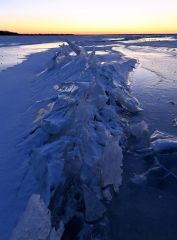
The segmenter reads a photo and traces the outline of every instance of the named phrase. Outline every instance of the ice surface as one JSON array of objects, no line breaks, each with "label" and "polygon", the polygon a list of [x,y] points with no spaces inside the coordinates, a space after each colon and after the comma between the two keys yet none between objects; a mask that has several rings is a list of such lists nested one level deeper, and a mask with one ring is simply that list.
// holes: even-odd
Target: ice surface
[{"label": "ice surface", "polygon": [[[55,52],[51,58],[46,52],[41,55],[45,57],[44,65],[40,69],[37,64],[33,69],[31,64],[28,68],[36,74],[26,79],[34,85],[37,99],[33,95],[29,95],[30,102],[26,102],[27,112],[32,113],[29,118],[31,130],[26,129],[24,141],[20,142],[20,147],[24,149],[26,153],[25,171],[29,173],[24,175],[24,179],[31,179],[28,183],[31,186],[35,185],[35,189],[40,195],[41,199],[37,201],[40,205],[45,206],[46,212],[50,206],[51,220],[46,214],[45,219],[50,224],[50,239],[59,238],[77,223],[78,230],[77,234],[84,232],[84,226],[89,225],[89,232],[98,228],[100,218],[106,226],[104,215],[106,208],[104,204],[105,199],[111,201],[113,190],[118,193],[122,180],[122,167],[123,153],[122,148],[124,144],[124,123],[122,119],[122,114],[126,115],[130,113],[135,114],[142,110],[139,102],[131,93],[128,80],[128,75],[135,65],[136,60],[126,58],[112,50],[112,46],[108,40],[101,40],[97,39],[95,42],[89,38],[85,41],[72,41],[71,38]],[[139,125],[132,127],[132,134],[138,137],[148,131],[145,123],[140,123]],[[19,226],[23,225],[20,221],[15,231],[17,231]],[[28,206],[24,214],[29,214]],[[96,222],[91,225],[85,222]],[[36,230],[36,237],[39,231]],[[103,54],[98,54],[101,50]],[[47,227],[45,229],[48,233],[48,228]],[[92,48],[95,44],[95,50]],[[31,205],[35,206],[36,202]],[[24,113],[22,109],[20,113]]]}]

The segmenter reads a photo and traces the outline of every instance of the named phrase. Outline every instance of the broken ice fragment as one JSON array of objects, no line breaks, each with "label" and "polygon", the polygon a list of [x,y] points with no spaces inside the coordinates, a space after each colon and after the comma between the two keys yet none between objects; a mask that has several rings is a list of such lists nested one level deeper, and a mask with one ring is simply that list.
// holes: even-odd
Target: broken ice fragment
[{"label": "broken ice fragment", "polygon": [[71,126],[71,121],[69,121],[66,119],[62,120],[64,119],[51,118],[47,118],[49,119],[44,119],[42,122],[41,126],[43,130],[50,134],[58,134],[66,131],[69,127],[70,124]]},{"label": "broken ice fragment", "polygon": [[84,194],[85,210],[85,218],[87,222],[93,222],[102,218],[104,213],[105,213],[106,209],[99,199],[97,197],[95,193],[90,190],[87,186],[84,186],[83,190]]},{"label": "broken ice fragment", "polygon": [[111,201],[112,200],[112,196],[110,190],[110,189],[108,186],[107,188],[103,190],[103,195],[106,201]]},{"label": "broken ice fragment", "polygon": [[145,175],[141,174],[140,175],[136,175],[131,179],[134,184],[140,185],[144,183],[147,179],[147,177]]},{"label": "broken ice fragment", "polygon": [[120,146],[119,145],[119,139],[115,139],[112,137],[110,137],[105,148],[102,162],[101,171],[101,175],[102,187],[104,188],[110,185],[113,185],[115,192],[118,192],[119,190],[119,186],[121,185],[122,179],[122,175],[121,177],[122,172],[122,168],[121,170],[122,164],[122,158],[123,160],[122,150]]},{"label": "broken ice fragment", "polygon": [[143,138],[148,135],[149,131],[147,123],[145,121],[141,121],[141,122],[134,124],[131,126],[130,127],[130,131],[131,135],[139,139],[142,138]]},{"label": "broken ice fragment", "polygon": [[177,139],[172,139],[168,138],[170,139],[160,139],[155,141],[151,143],[151,146],[154,152],[159,153],[169,153],[176,152],[177,150]]},{"label": "broken ice fragment", "polygon": [[173,121],[173,126],[176,127],[177,125],[177,119],[176,117]]},{"label": "broken ice fragment", "polygon": [[168,134],[157,130],[150,136],[151,143],[152,142],[159,139],[170,139],[168,138],[172,139],[170,138],[175,138],[175,136],[171,135]]},{"label": "broken ice fragment", "polygon": [[159,183],[158,182],[158,181],[163,179],[167,173],[167,171],[161,167],[160,166],[156,166],[154,167],[153,167],[149,169],[144,173],[139,175],[135,175],[132,179],[132,182],[136,184],[142,184],[146,182],[152,183],[155,182]]},{"label": "broken ice fragment", "polygon": [[173,136],[174,135],[169,135],[165,133],[157,131],[156,131],[151,135],[150,140],[151,140],[150,147],[138,151],[140,152],[147,155],[159,154],[163,154],[177,152],[177,137]]},{"label": "broken ice fragment", "polygon": [[55,230],[55,229],[54,227],[51,231],[49,240],[60,240],[62,238],[64,231],[64,224],[61,220],[59,227],[59,229]]},{"label": "broken ice fragment", "polygon": [[137,99],[129,94],[129,92],[121,87],[118,87],[116,88],[111,91],[111,95],[113,98],[117,103],[118,104],[122,106],[122,108],[126,110],[131,113],[136,113],[142,110],[139,103]]},{"label": "broken ice fragment", "polygon": [[73,42],[72,42],[68,40],[67,41],[67,42],[69,46],[72,50],[74,52],[78,55],[82,55],[80,56],[84,55],[82,56],[87,56],[87,53],[84,48],[79,46]]}]

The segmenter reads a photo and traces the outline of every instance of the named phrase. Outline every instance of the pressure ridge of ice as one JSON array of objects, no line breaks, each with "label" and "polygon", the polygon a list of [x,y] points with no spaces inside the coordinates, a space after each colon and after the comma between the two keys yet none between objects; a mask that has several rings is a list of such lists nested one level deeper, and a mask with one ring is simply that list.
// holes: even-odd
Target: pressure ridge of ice
[{"label": "pressure ridge of ice", "polygon": [[[70,230],[70,240],[76,236],[80,239],[90,239],[89,236],[93,239],[106,239],[107,233],[106,203],[110,201],[114,192],[118,192],[122,179],[122,165],[123,155],[122,150],[124,139],[124,122],[122,119],[122,112],[131,114],[141,111],[141,109],[137,99],[132,96],[127,85],[127,77],[129,72],[133,67],[136,61],[122,58],[118,61],[109,61],[101,62],[94,51],[88,53],[85,48],[78,45],[73,42],[68,42],[58,49],[58,51],[51,61],[47,69],[41,75],[48,74],[52,78],[57,76],[58,82],[53,86],[54,92],[52,97],[41,100],[41,106],[34,120],[35,128],[25,142],[24,147],[29,149],[29,166],[32,170],[38,186],[39,191],[38,195],[33,195],[29,201],[27,208],[19,223],[14,231],[12,239],[25,239],[26,234],[29,234],[30,239],[65,239],[64,237]],[[75,226],[76,232],[71,232],[72,226]]]}]

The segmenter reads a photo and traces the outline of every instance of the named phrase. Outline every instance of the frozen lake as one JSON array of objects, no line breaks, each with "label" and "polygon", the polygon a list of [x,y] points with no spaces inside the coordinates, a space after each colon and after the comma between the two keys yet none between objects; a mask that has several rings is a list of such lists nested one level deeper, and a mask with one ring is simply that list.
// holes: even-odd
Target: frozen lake
[{"label": "frozen lake", "polygon": [[[114,239],[127,240],[155,239],[168,240],[163,237],[169,234],[169,240],[174,239],[177,233],[173,228],[176,219],[177,183],[170,179],[163,189],[146,185],[136,186],[132,184],[131,179],[135,174],[145,172],[151,165],[135,152],[136,139],[130,140],[130,126],[143,120],[148,124],[151,133],[157,129],[177,136],[177,128],[173,126],[173,119],[177,117],[177,52],[175,36],[156,37],[144,36],[136,38],[132,36],[70,36],[67,44],[64,37],[53,37],[51,41],[49,37],[24,37],[20,36],[16,38],[0,38],[0,137],[0,190],[3,194],[0,199],[0,235],[4,240],[8,240],[24,209],[31,195],[35,193],[40,194],[56,219],[58,212],[57,207],[62,193],[57,193],[58,185],[64,193],[65,190],[59,184],[62,180],[66,184],[67,194],[63,194],[65,203],[63,212],[77,211],[71,214],[78,214],[77,209],[81,209],[79,216],[83,214],[84,217],[76,221],[84,223],[85,212],[79,202],[88,201],[87,208],[91,207],[93,202],[100,207],[94,210],[100,218],[105,209],[102,204],[106,198],[113,197],[113,201],[110,205],[110,214],[109,218]],[[70,187],[69,176],[76,173],[82,180]],[[113,190],[105,192],[110,186],[120,190],[111,196]],[[57,191],[56,200],[52,198],[53,191]],[[104,176],[100,182],[99,176],[104,171]],[[61,215],[60,218],[65,220],[69,217]],[[163,222],[158,219],[165,219],[166,214],[168,218]],[[66,45],[58,48],[64,41]],[[78,208],[73,207],[73,200]],[[124,143],[125,138],[130,144]],[[141,106],[144,111],[139,111]],[[145,135],[141,134],[142,140]],[[55,51],[59,51],[58,56]],[[86,194],[87,199],[83,198]]]}]

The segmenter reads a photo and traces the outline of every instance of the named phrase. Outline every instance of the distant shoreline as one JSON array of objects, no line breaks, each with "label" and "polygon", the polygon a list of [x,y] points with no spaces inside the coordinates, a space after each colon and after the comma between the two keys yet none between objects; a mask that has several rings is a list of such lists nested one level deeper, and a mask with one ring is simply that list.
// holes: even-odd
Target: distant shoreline
[{"label": "distant shoreline", "polygon": [[15,32],[5,31],[0,31],[0,35],[19,35],[19,34]]},{"label": "distant shoreline", "polygon": [[12,36],[10,35],[17,36],[78,36],[76,35],[84,36],[95,35],[104,36],[108,35],[109,36],[132,36],[132,35],[136,36],[140,36],[144,35],[149,36],[159,36],[164,35],[166,36],[177,35],[177,33],[135,33],[137,34],[131,33],[111,33],[99,34],[71,34],[65,33],[67,34],[44,33],[45,34],[39,33],[32,33],[26,34],[14,32],[8,31],[0,31],[0,36]]},{"label": "distant shoreline", "polygon": [[76,34],[49,34],[51,33],[47,34],[39,34],[41,33],[37,34],[23,34],[15,32],[5,31],[0,31],[0,36],[8,36],[12,35],[15,36],[13,35],[22,36],[29,36],[34,35],[35,36],[48,35],[55,36],[59,35],[60,36],[71,35],[71,36]]}]

